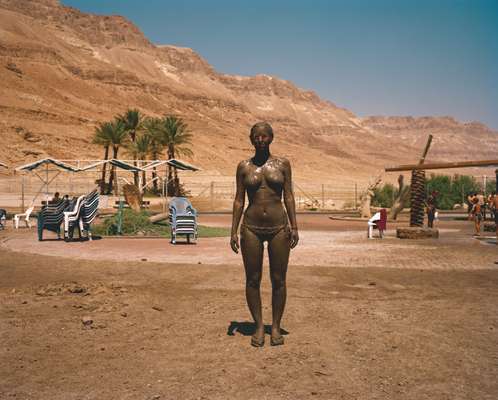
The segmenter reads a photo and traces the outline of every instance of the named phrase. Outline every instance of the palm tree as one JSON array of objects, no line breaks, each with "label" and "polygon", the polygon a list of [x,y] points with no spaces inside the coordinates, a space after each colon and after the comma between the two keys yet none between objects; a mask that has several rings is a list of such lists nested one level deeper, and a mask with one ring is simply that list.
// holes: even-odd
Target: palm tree
[{"label": "palm tree", "polygon": [[[136,136],[135,141],[130,143],[126,146],[129,154],[136,160],[146,160],[151,148],[152,139],[150,134],[145,133],[140,135]],[[146,184],[146,173],[145,169],[142,173],[142,185],[145,186]]]},{"label": "palm tree", "polygon": [[[110,142],[110,136],[111,138],[110,132],[112,129],[112,124],[109,122],[100,123],[95,130],[93,139],[93,143],[104,146],[104,160],[108,160],[110,147],[111,143]],[[105,190],[106,172],[107,163],[103,163],[102,173],[100,187],[100,192],[102,195],[105,194]]]},{"label": "palm tree", "polygon": [[[192,134],[189,133],[187,125],[181,118],[174,116],[164,116],[161,129],[162,133],[162,143],[167,149],[168,158],[172,159],[179,155],[191,156],[193,153],[188,146],[191,145]],[[173,168],[168,165],[168,195],[179,195],[179,182],[176,168]]]},{"label": "palm tree", "polygon": [[[136,109],[128,109],[125,113],[118,116],[117,119],[121,121],[124,125],[125,131],[129,134],[130,138],[133,143],[135,142],[137,137],[138,131],[142,129],[144,117],[140,111]],[[138,186],[138,172],[134,172],[134,184]],[[137,166],[136,160],[132,163]]]},{"label": "palm tree", "polygon": [[[154,118],[150,117],[145,119],[143,125],[146,132],[151,138],[150,149],[150,154],[152,159],[155,160],[159,159],[161,154],[164,149],[163,138],[163,134],[161,129],[162,125],[162,120],[159,118]],[[153,167],[152,175],[153,183],[153,189],[156,194],[159,192],[158,188],[157,179],[157,171],[156,167]]]},{"label": "palm tree", "polygon": [[[110,124],[109,131],[109,143],[112,148],[113,152],[113,159],[117,159],[120,147],[126,144],[127,136],[127,132],[123,123],[119,118],[114,121],[109,123]],[[115,178],[115,166],[113,165],[111,169],[111,175],[109,181],[109,187],[112,189]]]}]

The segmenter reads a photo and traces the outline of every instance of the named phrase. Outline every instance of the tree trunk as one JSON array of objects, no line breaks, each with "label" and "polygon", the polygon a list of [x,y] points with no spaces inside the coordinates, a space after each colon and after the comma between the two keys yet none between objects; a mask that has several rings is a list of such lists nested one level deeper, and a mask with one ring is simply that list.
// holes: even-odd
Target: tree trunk
[{"label": "tree trunk", "polygon": [[382,178],[378,177],[377,177],[374,183],[371,183],[366,189],[363,193],[361,197],[360,216],[363,218],[370,218],[371,216],[371,209],[370,211],[371,203],[371,199],[374,195],[374,191],[380,183]]},{"label": "tree trunk", "polygon": [[[138,171],[134,171],[133,174],[134,180],[134,184],[137,188],[141,189],[139,187],[139,173]],[[130,135],[132,143],[135,143],[136,139],[136,131],[132,130],[130,131]],[[137,163],[136,156],[134,156],[133,164],[136,168],[138,164]]]},{"label": "tree trunk", "polygon": [[361,204],[360,211],[360,216],[363,218],[370,218],[371,216],[371,209],[370,211],[371,205],[371,197],[372,197],[374,193],[372,191],[368,191],[364,193]]},{"label": "tree trunk", "polygon": [[391,207],[389,215],[389,219],[396,220],[399,213],[404,209],[404,205],[408,199],[410,192],[410,188],[404,185],[404,178],[401,174],[398,179],[398,186],[399,184],[398,194]]},{"label": "tree trunk", "polygon": [[157,179],[157,171],[156,167],[153,167],[152,175],[153,183],[153,190],[155,194],[157,194],[159,193]]},{"label": "tree trunk", "polygon": [[[156,167],[153,167],[152,172],[153,187],[153,191],[156,195],[157,194],[159,193],[157,179],[157,171]],[[153,160],[157,160],[158,158],[158,154],[154,151],[153,150],[152,156]]]},{"label": "tree trunk", "polygon": [[409,198],[410,196],[410,189],[407,185],[406,187],[404,187],[402,191],[400,191],[397,197],[394,201],[389,214],[389,218],[393,220],[396,220],[398,215],[399,215],[404,208],[404,205]]},{"label": "tree trunk", "polygon": [[141,190],[142,193],[146,192],[145,191],[145,187],[147,182],[146,181],[146,171],[142,171],[142,185],[143,191]]},{"label": "tree trunk", "polygon": [[[175,194],[174,190],[173,173],[173,168],[172,166],[168,164],[168,170],[167,191],[167,195],[170,196],[174,196]],[[170,159],[174,158],[174,150],[171,149],[171,146],[168,146],[168,159]]]},{"label": "tree trunk", "polygon": [[[104,163],[102,166],[102,173],[100,187],[100,194],[102,195],[106,194],[106,171],[107,163]],[[105,148],[104,160],[108,161],[109,150],[109,146],[108,144]]]},{"label": "tree trunk", "polygon": [[[178,173],[177,169],[173,167],[173,188],[174,196],[178,196],[180,195],[179,191],[180,191],[178,175]],[[175,150],[173,146],[172,153],[172,158],[175,158]]]},{"label": "tree trunk", "polygon": [[[115,167],[116,166],[112,165],[111,170],[109,182],[109,190],[113,192],[115,195],[114,190],[114,186],[116,179]],[[113,158],[116,159],[117,159],[118,153],[119,148],[114,146],[113,147]]]},{"label": "tree trunk", "polygon": [[422,227],[424,219],[424,207],[426,194],[425,191],[425,170],[413,170],[412,175],[410,195],[411,202],[410,207],[410,226],[415,227]]}]

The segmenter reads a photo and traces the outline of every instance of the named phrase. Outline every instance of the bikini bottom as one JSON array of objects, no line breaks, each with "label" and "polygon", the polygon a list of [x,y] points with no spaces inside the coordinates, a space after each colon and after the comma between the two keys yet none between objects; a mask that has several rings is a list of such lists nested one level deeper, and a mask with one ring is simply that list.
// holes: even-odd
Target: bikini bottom
[{"label": "bikini bottom", "polygon": [[273,239],[280,231],[285,230],[289,231],[288,224],[284,224],[276,226],[268,227],[263,227],[251,225],[244,223],[240,226],[247,229],[257,236],[259,240],[264,241],[269,241]]}]

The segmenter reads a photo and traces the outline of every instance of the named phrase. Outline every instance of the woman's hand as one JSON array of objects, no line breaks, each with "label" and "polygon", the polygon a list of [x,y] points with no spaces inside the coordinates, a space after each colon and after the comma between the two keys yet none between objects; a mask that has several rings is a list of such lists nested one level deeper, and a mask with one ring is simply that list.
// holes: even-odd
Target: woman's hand
[{"label": "woman's hand", "polygon": [[298,230],[295,228],[291,230],[290,237],[290,248],[293,249],[298,244],[299,238]]},{"label": "woman's hand", "polygon": [[232,234],[231,236],[230,245],[232,249],[235,253],[238,253],[239,249],[239,239],[237,234]]}]

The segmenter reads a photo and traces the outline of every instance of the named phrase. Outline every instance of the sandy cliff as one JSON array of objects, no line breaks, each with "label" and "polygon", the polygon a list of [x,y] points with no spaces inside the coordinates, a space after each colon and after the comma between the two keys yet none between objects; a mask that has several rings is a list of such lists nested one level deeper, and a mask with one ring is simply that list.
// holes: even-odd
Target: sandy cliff
[{"label": "sandy cliff", "polygon": [[379,172],[383,165],[416,160],[429,132],[436,136],[430,155],[431,159],[450,160],[476,158],[493,158],[498,151],[497,133],[478,123],[461,123],[450,117],[378,117],[358,118],[351,112],[319,98],[315,93],[298,88],[290,82],[267,75],[248,77],[220,74],[192,49],[153,45],[131,22],[120,16],[100,16],[83,13],[75,9],[62,6],[55,0],[0,0],[0,108],[2,117],[0,123],[0,160],[18,163],[49,155],[59,158],[101,158],[102,150],[90,143],[95,126],[130,107],[135,107],[150,115],[177,114],[187,121],[195,137],[193,148],[195,155],[192,161],[204,168],[232,174],[237,161],[250,155],[250,148],[247,138],[249,127],[258,120],[270,120],[276,132],[275,153],[291,158],[297,177],[328,181],[365,180]]}]

